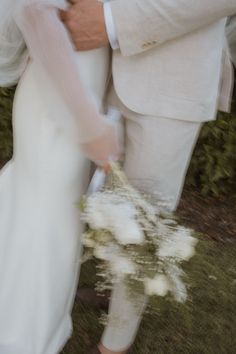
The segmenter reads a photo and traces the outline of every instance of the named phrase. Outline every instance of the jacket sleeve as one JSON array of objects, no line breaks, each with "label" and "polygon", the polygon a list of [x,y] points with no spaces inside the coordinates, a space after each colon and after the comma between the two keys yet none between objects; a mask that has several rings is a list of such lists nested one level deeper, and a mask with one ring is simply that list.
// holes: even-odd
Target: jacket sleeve
[{"label": "jacket sleeve", "polygon": [[121,51],[123,55],[128,56],[135,55],[144,51],[160,45],[168,41],[172,40],[203,27],[209,25],[214,22],[232,15],[236,13],[236,0],[128,0],[115,0],[111,2],[111,7]]}]

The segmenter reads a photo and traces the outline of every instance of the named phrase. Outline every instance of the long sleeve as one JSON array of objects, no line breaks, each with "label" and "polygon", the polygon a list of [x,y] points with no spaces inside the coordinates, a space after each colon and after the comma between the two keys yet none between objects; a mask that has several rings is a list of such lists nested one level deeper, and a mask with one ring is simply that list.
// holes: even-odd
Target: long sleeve
[{"label": "long sleeve", "polygon": [[110,2],[120,47],[122,54],[128,56],[135,55],[144,51],[160,45],[170,40],[175,39],[186,34],[208,25],[223,18],[230,16],[236,13],[236,0],[128,0],[116,0]]},{"label": "long sleeve", "polygon": [[71,113],[71,116],[78,122],[78,141],[81,143],[86,143],[103,135],[108,125],[103,116],[98,113],[95,106],[87,96],[81,82],[74,58],[74,53],[73,48],[66,31],[58,16],[57,9],[46,5],[33,4],[27,5],[21,9],[16,18],[18,26],[22,32],[30,52],[30,56],[46,71],[47,75],[53,83],[55,88]]}]

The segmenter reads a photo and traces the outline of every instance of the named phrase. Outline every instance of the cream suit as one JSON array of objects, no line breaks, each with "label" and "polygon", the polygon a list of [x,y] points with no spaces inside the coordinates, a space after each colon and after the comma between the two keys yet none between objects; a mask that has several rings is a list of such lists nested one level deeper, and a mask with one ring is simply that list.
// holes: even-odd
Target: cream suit
[{"label": "cream suit", "polygon": [[[131,182],[139,188],[152,193],[156,193],[168,200],[170,209],[174,210],[177,206],[189,161],[203,121],[215,120],[217,109],[229,110],[233,80],[232,69],[226,44],[225,31],[226,17],[236,13],[236,0],[112,0],[110,4],[120,49],[113,51],[112,68],[113,83],[108,93],[108,103],[118,107],[123,112],[125,128],[125,158],[124,167]],[[117,284],[114,289],[110,307],[110,320],[103,334],[102,343],[112,351],[126,350],[134,340],[145,304],[146,299],[140,299],[140,308],[134,307],[131,301],[127,300],[123,284]]]},{"label": "cream suit", "polygon": [[123,103],[130,109],[141,114],[158,115],[176,119],[182,119],[190,121],[206,121],[214,119],[219,100],[220,94],[225,95],[221,109],[228,109],[230,96],[221,91],[222,80],[227,80],[228,84],[227,91],[230,92],[230,86],[232,78],[229,73],[227,77],[222,76],[228,59],[225,31],[226,16],[236,13],[236,0],[208,0],[204,1],[186,0],[145,0],[115,0],[110,2],[121,50],[114,51],[112,68],[114,84],[117,94]]}]

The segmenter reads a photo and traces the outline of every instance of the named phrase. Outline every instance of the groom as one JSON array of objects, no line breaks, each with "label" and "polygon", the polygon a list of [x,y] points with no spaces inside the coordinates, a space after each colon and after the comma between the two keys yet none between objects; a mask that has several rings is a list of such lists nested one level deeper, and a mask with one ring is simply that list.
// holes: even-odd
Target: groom
[{"label": "groom", "polygon": [[[232,87],[232,69],[224,36],[226,17],[236,13],[236,0],[207,0],[203,1],[189,0],[114,0],[103,4],[96,0],[72,0],[70,9],[62,14],[62,18],[70,33],[77,50],[90,50],[110,44],[112,50],[112,77],[106,101],[110,104],[119,108],[124,118],[125,134],[125,155],[124,168],[131,182],[137,187],[152,193],[157,193],[169,201],[169,207],[173,210],[177,207],[189,162],[203,122],[215,119],[217,110],[229,110]],[[135,307],[126,297],[123,284],[117,284],[113,292],[109,312],[115,320],[108,323],[98,348],[94,349],[94,353],[125,353],[134,340],[145,304],[145,299],[140,299],[140,308]]]}]

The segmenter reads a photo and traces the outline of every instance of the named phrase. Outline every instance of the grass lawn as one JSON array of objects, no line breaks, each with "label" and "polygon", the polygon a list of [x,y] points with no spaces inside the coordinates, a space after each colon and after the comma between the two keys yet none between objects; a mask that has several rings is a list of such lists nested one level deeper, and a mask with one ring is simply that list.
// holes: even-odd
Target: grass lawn
[{"label": "grass lawn", "polygon": [[[184,267],[189,275],[191,286],[187,303],[183,305],[174,303],[160,298],[156,301],[157,310],[155,314],[145,314],[132,353],[143,354],[232,354],[236,354],[236,229],[233,214],[236,210],[233,202],[230,210],[230,202],[220,201],[213,198],[208,199],[198,198],[197,193],[188,191],[181,202],[179,215],[185,223],[194,227],[198,231],[206,230],[206,234],[201,236],[197,248],[197,255]],[[76,302],[73,310],[74,328],[74,334],[62,353],[67,354],[87,354],[90,346],[98,340],[103,328],[98,320],[101,313]],[[95,266],[91,261],[82,267],[80,285],[95,285]],[[223,215],[223,219],[218,217],[217,211]]]}]

